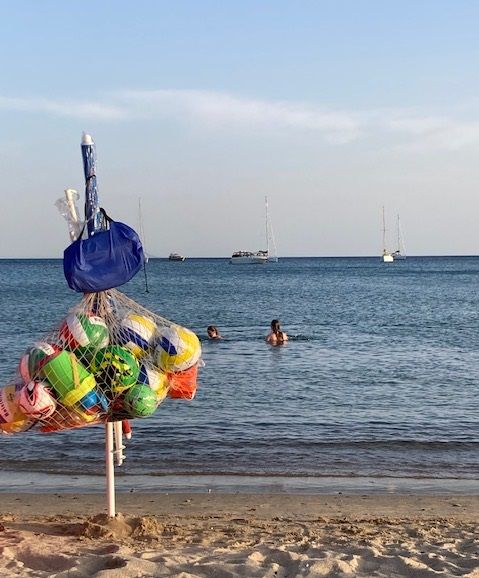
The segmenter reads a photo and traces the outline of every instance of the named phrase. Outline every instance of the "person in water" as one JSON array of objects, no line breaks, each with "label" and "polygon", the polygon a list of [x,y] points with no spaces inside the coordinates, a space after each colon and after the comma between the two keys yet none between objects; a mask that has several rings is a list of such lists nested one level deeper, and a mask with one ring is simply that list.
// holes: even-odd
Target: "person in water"
[{"label": "person in water", "polygon": [[273,319],[271,323],[271,331],[267,337],[266,336],[266,341],[272,345],[277,345],[282,344],[288,341],[288,335],[284,332],[281,329],[279,320]]},{"label": "person in water", "polygon": [[222,339],[222,337],[217,327],[213,325],[208,325],[207,330],[208,338],[213,340],[218,339]]}]

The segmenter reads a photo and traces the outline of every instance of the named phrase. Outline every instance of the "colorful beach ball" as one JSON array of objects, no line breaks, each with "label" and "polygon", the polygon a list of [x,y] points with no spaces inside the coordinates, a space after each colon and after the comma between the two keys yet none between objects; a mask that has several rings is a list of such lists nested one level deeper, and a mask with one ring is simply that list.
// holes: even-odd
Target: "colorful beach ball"
[{"label": "colorful beach ball", "polygon": [[164,372],[152,367],[142,364],[140,367],[140,372],[138,378],[138,384],[146,385],[155,392],[157,403],[159,403],[166,398],[169,388],[167,375]]},{"label": "colorful beach ball", "polygon": [[49,389],[49,384],[41,381],[33,381],[23,386],[18,392],[18,396],[17,401],[19,409],[26,415],[34,419],[39,420],[45,419],[53,414],[56,408],[56,401],[52,396]]},{"label": "colorful beach ball", "polygon": [[59,351],[59,347],[50,343],[38,341],[21,357],[19,365],[19,372],[24,382],[28,383],[36,378],[41,377],[41,369],[43,365],[48,359]]},{"label": "colorful beach ball", "polygon": [[165,372],[172,372],[185,370],[197,363],[201,355],[201,346],[198,337],[191,331],[183,327],[174,325],[175,326],[160,328],[156,348],[156,358],[158,366]]},{"label": "colorful beach ball", "polygon": [[34,425],[35,421],[21,411],[17,402],[17,394],[20,386],[13,384],[9,384],[0,389],[0,430],[6,433],[15,433],[28,430]]},{"label": "colorful beach ball", "polygon": [[118,342],[131,350],[136,357],[140,358],[146,355],[148,351],[154,334],[156,330],[156,323],[150,318],[146,316],[133,313],[129,313],[121,322],[118,338]]},{"label": "colorful beach ball", "polygon": [[137,384],[126,391],[123,399],[124,408],[128,413],[129,417],[135,418],[136,417],[148,417],[154,413],[158,404],[157,398],[153,390],[146,385]]},{"label": "colorful beach ball", "polygon": [[98,349],[106,347],[109,343],[109,333],[108,328],[104,320],[100,317],[95,315],[79,312],[68,315],[60,327],[60,340],[62,344],[66,349],[77,352],[80,359],[83,353],[87,358]]},{"label": "colorful beach ball", "polygon": [[105,392],[109,390],[114,393],[121,392],[135,384],[139,374],[139,365],[137,360],[130,350],[124,347],[116,345],[110,345],[98,351],[95,356],[90,366],[99,384],[102,385]]}]

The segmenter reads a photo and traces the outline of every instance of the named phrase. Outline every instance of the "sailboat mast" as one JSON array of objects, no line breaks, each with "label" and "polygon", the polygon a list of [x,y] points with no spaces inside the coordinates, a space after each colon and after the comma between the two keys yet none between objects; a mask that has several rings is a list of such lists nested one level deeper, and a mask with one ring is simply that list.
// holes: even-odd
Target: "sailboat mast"
[{"label": "sailboat mast", "polygon": [[385,253],[386,249],[386,234],[385,215],[385,208],[383,205],[382,209],[383,225],[383,250]]},{"label": "sailboat mast", "polygon": [[400,228],[400,222],[399,213],[397,216],[397,252],[400,253],[401,251],[401,247]]},{"label": "sailboat mast", "polygon": [[266,246],[266,251],[269,256],[269,227],[268,206],[268,200],[266,195],[265,197],[265,226]]}]

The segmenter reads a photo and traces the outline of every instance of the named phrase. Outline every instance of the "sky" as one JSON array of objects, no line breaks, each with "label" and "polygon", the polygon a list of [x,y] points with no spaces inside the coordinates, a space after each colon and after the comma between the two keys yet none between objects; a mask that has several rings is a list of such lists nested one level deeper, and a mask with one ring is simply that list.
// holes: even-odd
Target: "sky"
[{"label": "sky", "polygon": [[99,0],[89,3],[60,0],[0,0],[0,170],[2,175],[0,223],[0,258],[61,257],[69,241],[67,225],[54,204],[68,187],[78,190],[83,211],[84,183],[80,145],[83,130],[96,142],[98,189],[101,203],[112,217],[138,228],[140,198],[145,247],[150,255],[162,258],[175,251],[190,257],[229,257],[234,251],[264,249],[265,195],[267,199],[279,256],[378,256],[383,249],[382,211],[385,207],[387,246],[394,251],[399,214],[407,255],[479,255],[479,34],[479,2],[460,0],[134,0]]}]

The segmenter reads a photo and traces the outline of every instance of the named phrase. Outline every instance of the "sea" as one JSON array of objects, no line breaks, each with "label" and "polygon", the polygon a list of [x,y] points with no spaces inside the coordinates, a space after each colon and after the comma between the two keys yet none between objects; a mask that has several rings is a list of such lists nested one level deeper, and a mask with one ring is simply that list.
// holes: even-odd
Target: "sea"
[{"label": "sea", "polygon": [[[133,437],[126,441],[125,461],[115,472],[119,491],[268,491],[341,493],[372,492],[478,493],[479,489],[479,257],[412,257],[387,265],[375,258],[286,258],[264,265],[230,265],[227,259],[187,259],[183,263],[151,258],[145,269],[120,290],[148,309],[195,331],[202,341],[204,367],[200,368],[198,393],[192,401],[167,399],[152,417],[133,420]],[[34,431],[0,436],[0,491],[104,491],[104,426],[92,426],[64,432],[44,434]],[[64,278],[61,260],[0,260],[0,387],[12,382],[22,352],[57,326],[81,297],[69,289]],[[263,340],[274,317],[291,338],[286,345],[272,347]],[[215,342],[207,339],[206,326],[216,324],[224,338]]]}]

